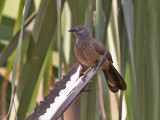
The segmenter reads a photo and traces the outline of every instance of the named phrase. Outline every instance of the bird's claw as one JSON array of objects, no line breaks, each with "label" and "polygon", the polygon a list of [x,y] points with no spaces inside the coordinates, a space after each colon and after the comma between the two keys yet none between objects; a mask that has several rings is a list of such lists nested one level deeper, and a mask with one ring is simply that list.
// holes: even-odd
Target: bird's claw
[{"label": "bird's claw", "polygon": [[96,67],[98,66],[98,61],[95,61],[94,71],[95,69],[96,71]]},{"label": "bird's claw", "polygon": [[82,79],[84,82],[87,76],[86,74],[85,74]]}]

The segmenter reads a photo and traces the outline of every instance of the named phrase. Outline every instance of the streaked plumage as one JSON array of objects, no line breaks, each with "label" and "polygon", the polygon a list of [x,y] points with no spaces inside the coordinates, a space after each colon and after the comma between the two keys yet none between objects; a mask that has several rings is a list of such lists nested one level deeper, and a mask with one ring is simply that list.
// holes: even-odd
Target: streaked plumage
[{"label": "streaked plumage", "polygon": [[[83,64],[87,66],[95,66],[95,63],[98,62],[103,55],[107,49],[105,48],[103,44],[94,38],[92,36],[90,31],[87,27],[83,25],[80,25],[75,27],[72,29],[68,31],[70,32],[74,32],[76,36],[76,40],[74,46],[74,51],[75,55],[79,61]],[[105,61],[101,67],[106,78],[106,80],[108,84],[108,86],[112,92],[117,92],[120,90],[118,89],[125,90],[126,90],[127,87],[125,82],[121,76],[112,64],[113,63],[111,55],[108,50],[106,57],[108,59]]]}]

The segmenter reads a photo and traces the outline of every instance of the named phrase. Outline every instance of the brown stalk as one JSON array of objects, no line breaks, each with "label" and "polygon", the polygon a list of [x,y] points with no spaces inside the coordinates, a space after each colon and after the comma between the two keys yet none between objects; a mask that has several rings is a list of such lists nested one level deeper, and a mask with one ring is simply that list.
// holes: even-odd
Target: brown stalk
[{"label": "brown stalk", "polygon": [[6,97],[6,93],[8,84],[8,80],[6,79],[4,79],[2,84],[1,93],[1,119],[3,120],[7,120],[5,116],[6,116],[7,112],[7,108]]}]

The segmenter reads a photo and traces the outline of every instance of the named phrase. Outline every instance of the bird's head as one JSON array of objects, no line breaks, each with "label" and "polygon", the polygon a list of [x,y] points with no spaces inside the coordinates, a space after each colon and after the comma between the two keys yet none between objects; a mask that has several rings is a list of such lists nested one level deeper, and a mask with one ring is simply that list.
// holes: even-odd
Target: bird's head
[{"label": "bird's head", "polygon": [[82,25],[77,25],[79,26],[76,26],[68,31],[69,32],[74,32],[75,33],[77,37],[82,38],[88,37],[91,36],[91,32],[90,31],[86,26]]}]

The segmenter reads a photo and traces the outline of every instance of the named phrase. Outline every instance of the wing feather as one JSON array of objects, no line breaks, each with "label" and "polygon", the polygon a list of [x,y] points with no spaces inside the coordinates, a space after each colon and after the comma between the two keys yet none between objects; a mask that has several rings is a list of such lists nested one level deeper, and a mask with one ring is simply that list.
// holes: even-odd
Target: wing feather
[{"label": "wing feather", "polygon": [[94,40],[93,45],[97,53],[103,55],[105,52],[107,50],[107,53],[106,57],[113,63],[113,61],[110,53],[109,52],[104,46],[102,43],[95,39]]}]

